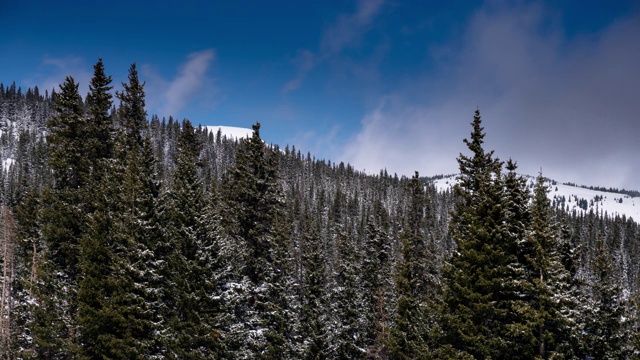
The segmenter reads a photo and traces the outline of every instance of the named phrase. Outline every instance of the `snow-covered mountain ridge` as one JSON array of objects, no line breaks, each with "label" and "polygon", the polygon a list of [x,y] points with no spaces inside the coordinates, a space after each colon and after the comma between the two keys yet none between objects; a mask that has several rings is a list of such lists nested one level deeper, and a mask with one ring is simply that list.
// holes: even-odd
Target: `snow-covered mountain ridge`
[{"label": "snow-covered mountain ridge", "polygon": [[[637,223],[640,218],[640,197],[634,196],[620,192],[597,190],[571,184],[563,184],[553,180],[547,180],[546,183],[549,189],[548,197],[555,208],[562,208],[569,212],[575,212],[578,214],[585,214],[592,211],[599,214],[605,214],[609,216],[624,216],[628,218],[633,218]],[[456,179],[457,175],[437,176],[439,177],[430,180],[436,187],[440,191],[450,190],[457,181]],[[527,179],[529,188],[533,189],[535,182],[535,177],[526,175],[522,175]]]},{"label": "snow-covered mountain ridge", "polygon": [[[610,216],[623,216],[634,219],[637,223],[640,218],[640,196],[635,192],[604,191],[597,189],[581,187],[570,183],[563,184],[549,179],[546,183],[550,190],[548,196],[554,207],[579,214],[584,214],[590,212],[606,214]],[[0,137],[6,137],[12,141],[6,140],[11,143],[16,142],[19,129],[27,128],[38,131],[42,137],[45,133],[43,128],[39,123],[28,119],[19,119],[22,121],[9,121],[4,118],[0,125]],[[216,125],[202,127],[215,136],[218,132],[228,139],[238,140],[252,136],[252,129],[240,127]],[[0,166],[2,171],[7,172],[15,162],[15,143],[0,151]],[[451,188],[456,181],[456,175],[436,176],[431,180],[440,192]],[[527,179],[529,185],[532,190],[536,177],[524,175]]]},{"label": "snow-covered mountain ridge", "polygon": [[225,126],[220,126],[216,125],[214,126],[204,126],[207,130],[215,135],[220,131],[221,135],[226,137],[229,139],[234,139],[238,140],[243,138],[252,137],[253,130],[248,128]]}]

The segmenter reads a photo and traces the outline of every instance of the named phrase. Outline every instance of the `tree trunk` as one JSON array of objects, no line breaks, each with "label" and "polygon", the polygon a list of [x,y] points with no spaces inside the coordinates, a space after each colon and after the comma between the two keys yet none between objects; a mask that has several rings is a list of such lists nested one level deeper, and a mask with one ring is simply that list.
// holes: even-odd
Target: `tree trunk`
[{"label": "tree trunk", "polygon": [[1,210],[2,214],[2,242],[3,264],[3,270],[2,291],[0,301],[0,345],[1,353],[9,354],[10,341],[11,337],[10,330],[12,305],[11,296],[11,288],[13,280],[14,270],[15,227],[15,222],[9,206],[4,205]]}]

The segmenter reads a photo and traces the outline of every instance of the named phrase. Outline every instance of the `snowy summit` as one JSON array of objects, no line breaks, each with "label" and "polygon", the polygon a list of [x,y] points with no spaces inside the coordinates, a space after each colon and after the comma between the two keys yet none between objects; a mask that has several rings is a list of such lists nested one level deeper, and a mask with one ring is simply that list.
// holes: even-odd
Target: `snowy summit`
[{"label": "snowy summit", "polygon": [[[600,214],[606,214],[610,216],[625,216],[628,218],[633,218],[637,223],[640,218],[640,197],[634,196],[628,192],[604,191],[575,185],[571,183],[562,184],[553,180],[547,180],[546,184],[549,189],[548,197],[551,201],[554,207],[563,209],[570,213],[575,212],[579,214],[585,214],[591,211]],[[456,175],[449,175],[432,181],[439,191],[443,191],[447,189],[451,189],[456,182]],[[535,178],[531,176],[524,176],[528,179],[529,187],[532,188],[535,182]]]},{"label": "snowy summit", "polygon": [[229,139],[233,139],[238,140],[238,139],[247,138],[252,136],[252,130],[247,128],[227,126],[205,126],[206,129],[216,135],[219,130],[222,135]]}]

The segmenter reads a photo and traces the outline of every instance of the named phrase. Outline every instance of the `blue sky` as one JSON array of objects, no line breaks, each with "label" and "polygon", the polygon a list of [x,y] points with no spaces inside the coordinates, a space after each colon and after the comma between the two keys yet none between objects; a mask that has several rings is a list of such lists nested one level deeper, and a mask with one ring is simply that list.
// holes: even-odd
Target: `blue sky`
[{"label": "blue sky", "polygon": [[523,173],[536,174],[539,170],[555,179],[586,184],[640,189],[640,9],[639,1],[574,1],[414,1],[392,0],[342,1],[55,1],[0,1],[0,82],[53,89],[69,74],[79,81],[85,94],[95,61],[101,57],[116,86],[125,80],[129,65],[135,61],[146,84],[148,113],[187,119],[199,124],[249,127],[260,120],[265,141],[292,146],[321,158],[347,162],[374,174],[384,167],[392,173],[411,175],[415,169],[424,175],[457,172],[456,156],[465,149],[462,139],[468,136],[474,111],[479,107],[487,133],[487,146],[503,159],[513,157]]}]

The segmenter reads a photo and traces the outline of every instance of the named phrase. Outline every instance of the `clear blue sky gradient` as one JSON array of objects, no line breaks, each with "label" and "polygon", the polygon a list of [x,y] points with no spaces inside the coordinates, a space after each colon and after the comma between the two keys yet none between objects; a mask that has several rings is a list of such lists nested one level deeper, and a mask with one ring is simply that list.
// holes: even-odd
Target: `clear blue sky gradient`
[{"label": "clear blue sky gradient", "polygon": [[375,174],[382,168],[408,176],[416,170],[425,175],[456,172],[455,156],[465,151],[462,139],[468,135],[474,110],[480,107],[488,134],[487,143],[501,157],[517,160],[523,172],[535,174],[541,167],[547,176],[590,185],[640,188],[639,90],[640,36],[639,1],[606,1],[406,1],[402,0],[316,1],[11,1],[0,0],[0,79],[2,83],[50,90],[70,75],[80,82],[84,93],[95,62],[101,57],[117,88],[124,81],[130,64],[135,62],[146,85],[149,114],[190,120],[198,124],[248,127],[260,120],[264,139],[283,146],[288,144],[322,158],[348,162]]}]

